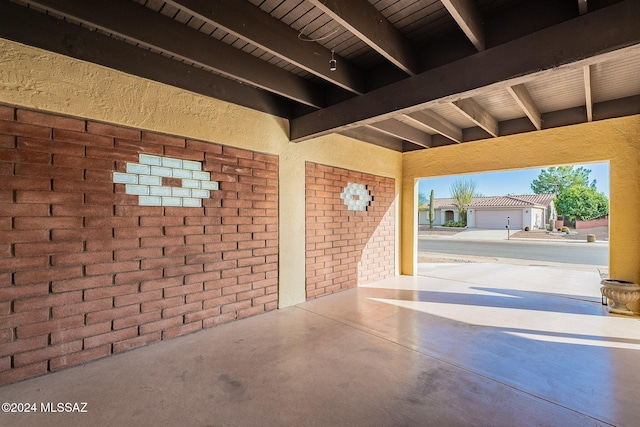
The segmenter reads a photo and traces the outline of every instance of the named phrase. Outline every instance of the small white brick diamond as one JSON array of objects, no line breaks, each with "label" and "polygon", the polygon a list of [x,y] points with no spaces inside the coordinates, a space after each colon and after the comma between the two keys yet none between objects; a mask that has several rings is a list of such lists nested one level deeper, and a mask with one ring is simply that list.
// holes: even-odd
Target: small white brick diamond
[{"label": "small white brick diamond", "polygon": [[342,199],[349,210],[358,211],[366,211],[367,206],[369,206],[372,199],[365,185],[363,184],[348,183],[340,195],[340,199]]}]

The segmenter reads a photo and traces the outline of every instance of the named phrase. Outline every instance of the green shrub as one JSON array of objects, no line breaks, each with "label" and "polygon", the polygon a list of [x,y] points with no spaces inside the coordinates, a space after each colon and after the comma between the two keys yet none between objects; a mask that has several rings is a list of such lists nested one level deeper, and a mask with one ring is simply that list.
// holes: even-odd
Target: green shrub
[{"label": "green shrub", "polygon": [[529,227],[527,226],[525,226],[524,231],[529,231]]},{"label": "green shrub", "polygon": [[603,217],[609,213],[609,203],[607,197],[602,193],[598,193],[593,187],[585,187],[581,185],[573,185],[560,193],[555,200],[556,208],[558,211],[573,221],[576,219],[588,220]]},{"label": "green shrub", "polygon": [[461,221],[455,221],[451,220],[444,223],[443,226],[448,227],[465,227],[465,223]]}]

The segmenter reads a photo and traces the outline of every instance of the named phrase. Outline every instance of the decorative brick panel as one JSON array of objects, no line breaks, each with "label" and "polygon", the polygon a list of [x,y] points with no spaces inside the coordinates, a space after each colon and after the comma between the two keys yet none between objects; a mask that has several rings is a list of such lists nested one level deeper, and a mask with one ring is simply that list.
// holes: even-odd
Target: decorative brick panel
[{"label": "decorative brick panel", "polygon": [[[0,384],[9,383],[220,324],[277,308],[278,276],[278,160],[277,156],[172,136],[0,105]],[[150,192],[171,190],[180,197],[182,206],[168,206],[160,200],[141,200],[126,185],[132,176]],[[153,179],[152,162],[165,162],[173,176]]]},{"label": "decorative brick panel", "polygon": [[395,275],[395,179],[307,162],[306,167],[306,295],[308,299],[379,280]]}]

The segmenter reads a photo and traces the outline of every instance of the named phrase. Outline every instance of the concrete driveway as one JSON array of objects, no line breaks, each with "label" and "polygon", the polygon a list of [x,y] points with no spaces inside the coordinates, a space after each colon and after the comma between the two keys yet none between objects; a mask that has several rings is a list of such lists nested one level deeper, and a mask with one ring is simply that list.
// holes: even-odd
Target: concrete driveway
[{"label": "concrete driveway", "polygon": [[501,230],[475,229],[467,229],[459,233],[449,236],[449,238],[457,240],[488,240],[492,241],[497,240],[507,240],[508,236],[510,236],[522,230],[511,230],[507,233],[507,229]]}]

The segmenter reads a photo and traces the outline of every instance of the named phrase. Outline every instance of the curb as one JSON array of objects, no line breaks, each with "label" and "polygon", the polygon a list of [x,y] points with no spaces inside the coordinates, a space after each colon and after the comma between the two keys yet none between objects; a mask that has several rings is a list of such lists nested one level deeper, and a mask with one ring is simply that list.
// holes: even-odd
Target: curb
[{"label": "curb", "polygon": [[[548,261],[540,261],[514,258],[490,257],[467,255],[443,254],[432,252],[421,252],[418,257],[418,265],[423,264],[446,263],[483,263],[506,264],[537,267],[546,267],[598,272],[602,271],[607,272],[609,267],[605,266],[580,264],[563,263]],[[428,261],[430,258],[437,261]]]}]

